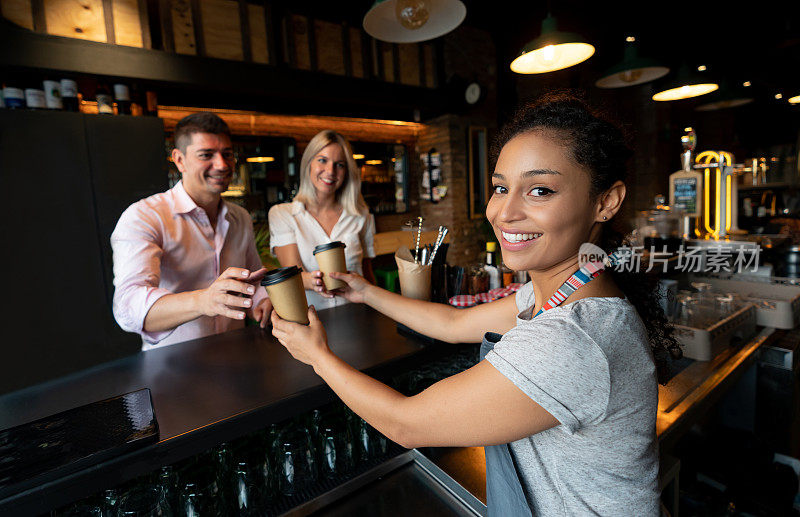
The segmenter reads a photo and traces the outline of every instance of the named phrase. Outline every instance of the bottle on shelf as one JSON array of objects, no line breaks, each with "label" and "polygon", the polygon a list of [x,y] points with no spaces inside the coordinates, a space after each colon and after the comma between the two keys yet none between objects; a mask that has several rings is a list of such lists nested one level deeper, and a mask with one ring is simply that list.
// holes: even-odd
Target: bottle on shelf
[{"label": "bottle on shelf", "polygon": [[78,87],[75,80],[63,78],[60,82],[60,89],[63,108],[67,111],[75,112],[79,111]]},{"label": "bottle on shelf", "polygon": [[488,286],[489,290],[501,287],[501,274],[497,265],[496,254],[497,242],[486,242],[486,256],[484,266],[484,270],[487,272],[489,285]]},{"label": "bottle on shelf", "polygon": [[145,110],[144,114],[147,116],[158,116],[158,105],[156,92],[151,90],[147,90],[145,97],[146,97]]},{"label": "bottle on shelf", "polygon": [[61,85],[60,81],[56,81],[49,78],[43,81],[43,86],[45,98],[46,108],[52,110],[63,110],[63,103],[61,93]]},{"label": "bottle on shelf", "polygon": [[117,105],[117,111],[119,115],[132,115],[131,106],[131,101],[130,92],[128,86],[121,83],[113,84],[114,98]]},{"label": "bottle on shelf", "polygon": [[26,105],[24,90],[20,87],[18,83],[12,81],[4,82],[3,91],[3,96],[6,109],[24,109]]},{"label": "bottle on shelf", "polygon": [[140,116],[144,115],[144,110],[145,102],[143,93],[136,84],[132,84],[130,92],[131,106],[131,115],[136,116]]},{"label": "bottle on shelf", "polygon": [[102,83],[98,85],[95,95],[95,97],[97,104],[98,114],[114,114],[113,105],[113,99],[106,85]]},{"label": "bottle on shelf", "polygon": [[45,93],[42,87],[42,83],[37,81],[31,81],[25,91],[25,101],[28,109],[46,109]]}]

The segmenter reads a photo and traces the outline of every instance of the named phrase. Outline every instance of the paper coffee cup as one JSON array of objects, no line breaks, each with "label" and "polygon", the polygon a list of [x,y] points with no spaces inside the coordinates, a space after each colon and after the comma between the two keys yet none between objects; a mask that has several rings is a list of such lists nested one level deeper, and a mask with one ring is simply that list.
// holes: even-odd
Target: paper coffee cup
[{"label": "paper coffee cup", "polygon": [[429,301],[431,296],[431,272],[432,266],[415,263],[412,255],[409,249],[405,247],[400,247],[395,254],[395,258],[397,263],[401,294],[406,297],[422,300]]},{"label": "paper coffee cup", "polygon": [[329,243],[316,246],[313,253],[323,274],[323,281],[327,290],[331,290],[346,287],[346,282],[330,277],[330,272],[336,272],[347,273],[347,267],[344,250],[345,244],[339,241]]},{"label": "paper coffee cup", "polygon": [[309,321],[307,316],[308,306],[300,269],[296,266],[275,269],[267,272],[261,283],[266,289],[275,310],[282,319],[308,325]]}]

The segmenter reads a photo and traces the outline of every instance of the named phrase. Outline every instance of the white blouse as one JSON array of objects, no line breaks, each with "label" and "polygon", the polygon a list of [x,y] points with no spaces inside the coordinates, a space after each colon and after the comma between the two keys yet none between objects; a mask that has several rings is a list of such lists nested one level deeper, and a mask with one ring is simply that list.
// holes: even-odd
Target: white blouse
[{"label": "white blouse", "polygon": [[[275,247],[297,244],[303,269],[308,272],[320,270],[312,251],[316,246],[338,240],[345,244],[345,256],[348,270],[362,274],[362,260],[365,256],[369,258],[375,257],[373,238],[375,231],[375,220],[372,214],[354,216],[343,211],[333,228],[329,237],[318,221],[306,210],[302,202],[294,201],[273,206],[269,211],[270,248],[273,253]],[[306,291],[308,303],[314,305],[317,310],[349,303],[343,297],[325,298],[313,291]]]}]

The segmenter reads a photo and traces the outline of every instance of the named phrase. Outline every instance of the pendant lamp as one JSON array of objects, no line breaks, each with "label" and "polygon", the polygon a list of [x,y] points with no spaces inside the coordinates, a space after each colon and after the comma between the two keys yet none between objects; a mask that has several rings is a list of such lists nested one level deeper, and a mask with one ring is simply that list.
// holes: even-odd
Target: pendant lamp
[{"label": "pendant lamp", "polygon": [[788,99],[788,102],[791,104],[800,104],[800,95],[798,95]]},{"label": "pendant lamp", "polygon": [[567,68],[580,63],[590,58],[595,52],[594,46],[585,42],[584,38],[574,33],[562,32],[557,30],[556,19],[549,13],[542,23],[541,35],[524,46],[519,56],[510,65],[511,71],[522,74],[534,74],[551,72]]},{"label": "pendant lamp", "polygon": [[718,84],[703,77],[699,77],[698,74],[694,74],[689,70],[688,65],[684,64],[679,70],[676,78],[670,81],[657,93],[651,98],[656,101],[671,101],[691,98],[711,93],[719,88]]},{"label": "pendant lamp", "polygon": [[718,91],[709,97],[709,102],[699,105],[694,109],[697,111],[711,111],[741,106],[753,102],[753,98],[741,92],[737,91],[730,87],[728,83],[723,82]]},{"label": "pendant lamp", "polygon": [[623,61],[608,69],[600,79],[595,83],[597,87],[604,88],[617,88],[641,84],[658,79],[666,75],[671,70],[655,60],[638,57],[638,45],[634,42],[628,42],[625,47]]},{"label": "pendant lamp", "polygon": [[466,17],[466,6],[459,0],[377,0],[363,18],[363,28],[370,36],[382,41],[394,43],[413,43],[433,39],[448,33],[458,27]]}]

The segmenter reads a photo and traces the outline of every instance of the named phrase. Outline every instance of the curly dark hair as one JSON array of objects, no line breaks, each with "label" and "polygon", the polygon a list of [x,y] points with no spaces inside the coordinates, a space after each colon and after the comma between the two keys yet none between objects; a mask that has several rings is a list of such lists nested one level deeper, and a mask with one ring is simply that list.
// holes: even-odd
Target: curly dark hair
[{"label": "curly dark hair", "polygon": [[[624,181],[626,176],[626,163],[632,154],[622,130],[612,122],[609,115],[589,106],[581,93],[563,90],[544,95],[533,102],[523,105],[499,134],[493,145],[492,154],[495,161],[503,146],[516,136],[530,131],[543,130],[557,133],[559,139],[570,152],[573,159],[590,173],[591,194],[598,197],[618,181]],[[637,311],[644,324],[656,364],[658,381],[665,385],[669,375],[668,355],[676,359],[681,357],[681,350],[673,335],[674,328],[668,321],[659,303],[658,294],[658,278],[642,271],[620,271],[609,269],[617,286],[623,291]],[[604,225],[599,244],[604,250],[612,250],[626,243],[621,232],[611,226],[610,221]]]}]

